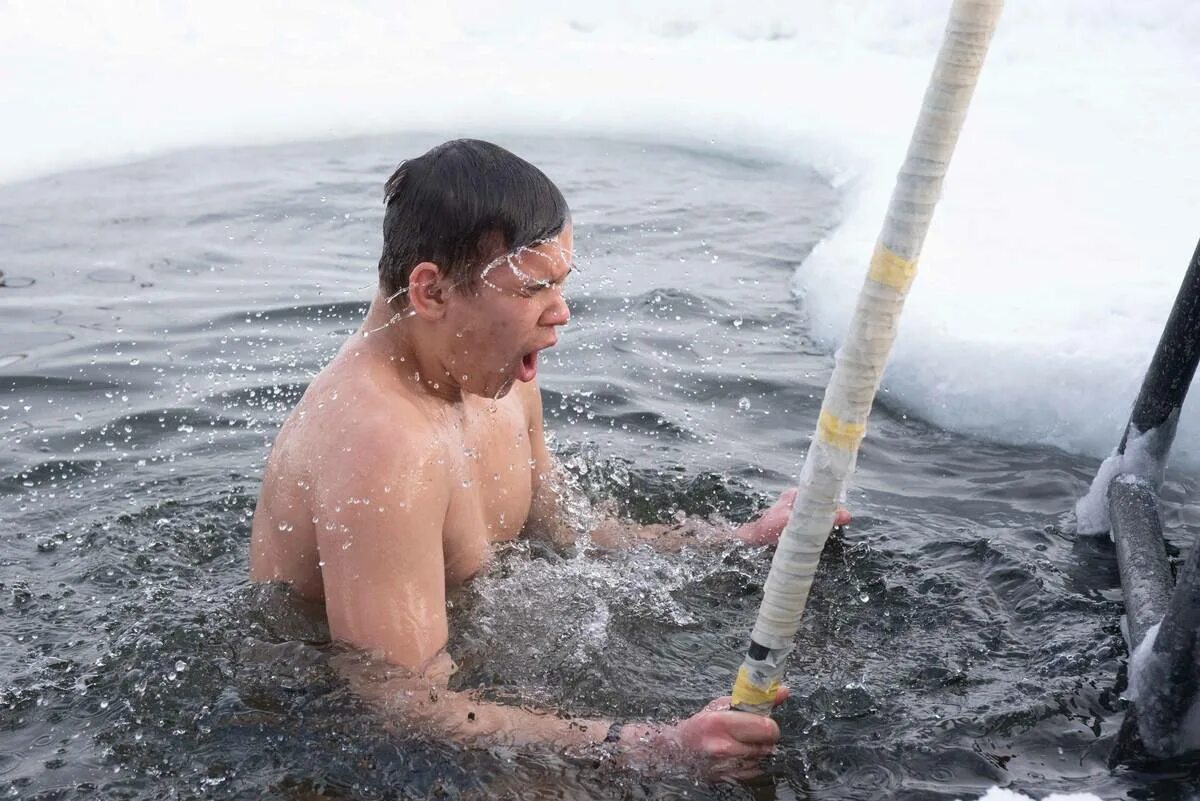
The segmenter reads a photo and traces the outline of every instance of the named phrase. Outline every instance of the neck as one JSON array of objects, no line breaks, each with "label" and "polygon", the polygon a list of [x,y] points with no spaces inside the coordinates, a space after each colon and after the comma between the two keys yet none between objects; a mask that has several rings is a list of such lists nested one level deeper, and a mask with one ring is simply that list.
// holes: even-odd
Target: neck
[{"label": "neck", "polygon": [[427,323],[405,306],[401,307],[395,302],[389,304],[381,291],[377,291],[361,327],[353,336],[359,347],[374,353],[390,362],[396,374],[406,381],[416,385],[421,394],[448,403],[458,404],[463,402],[464,396],[450,371],[446,370],[437,352]]}]

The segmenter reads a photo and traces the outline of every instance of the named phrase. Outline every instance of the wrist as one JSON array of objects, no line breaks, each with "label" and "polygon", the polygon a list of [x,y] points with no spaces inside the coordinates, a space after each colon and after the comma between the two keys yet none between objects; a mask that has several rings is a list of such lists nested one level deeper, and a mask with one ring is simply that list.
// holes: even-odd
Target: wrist
[{"label": "wrist", "polygon": [[[674,748],[678,741],[676,726],[665,726],[646,723],[614,723],[603,743],[611,745],[623,752],[629,753],[640,752],[644,754],[656,753]],[[615,733],[615,739],[608,738]]]}]

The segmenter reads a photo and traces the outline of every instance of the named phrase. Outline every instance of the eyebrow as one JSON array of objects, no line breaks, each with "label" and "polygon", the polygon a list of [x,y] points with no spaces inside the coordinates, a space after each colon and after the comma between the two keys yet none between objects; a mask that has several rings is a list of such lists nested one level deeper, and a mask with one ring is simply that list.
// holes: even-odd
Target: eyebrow
[{"label": "eyebrow", "polygon": [[536,279],[525,285],[529,288],[547,288],[555,284],[564,283],[571,273],[578,269],[578,265],[571,261],[568,267],[567,271],[559,278],[555,280],[545,279]]}]

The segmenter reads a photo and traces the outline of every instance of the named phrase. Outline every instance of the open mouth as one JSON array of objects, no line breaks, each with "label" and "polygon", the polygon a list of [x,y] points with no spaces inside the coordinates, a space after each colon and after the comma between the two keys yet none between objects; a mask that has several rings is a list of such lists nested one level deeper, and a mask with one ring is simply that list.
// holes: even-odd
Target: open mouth
[{"label": "open mouth", "polygon": [[517,377],[520,381],[527,382],[532,381],[536,375],[537,365],[537,356],[538,352],[536,350],[526,354],[522,359],[518,371]]}]

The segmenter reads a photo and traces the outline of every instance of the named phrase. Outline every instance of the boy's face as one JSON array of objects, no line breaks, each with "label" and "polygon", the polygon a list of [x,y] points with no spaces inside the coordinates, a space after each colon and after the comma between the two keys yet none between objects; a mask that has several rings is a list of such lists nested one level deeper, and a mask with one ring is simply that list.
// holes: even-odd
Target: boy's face
[{"label": "boy's face", "polygon": [[445,318],[449,340],[444,363],[451,376],[448,380],[468,393],[493,398],[505,396],[516,380],[531,381],[537,374],[537,353],[557,342],[557,328],[570,320],[570,312],[563,296],[564,283],[573,266],[573,238],[569,223],[555,238],[499,258],[484,267],[474,288],[454,293]]}]

